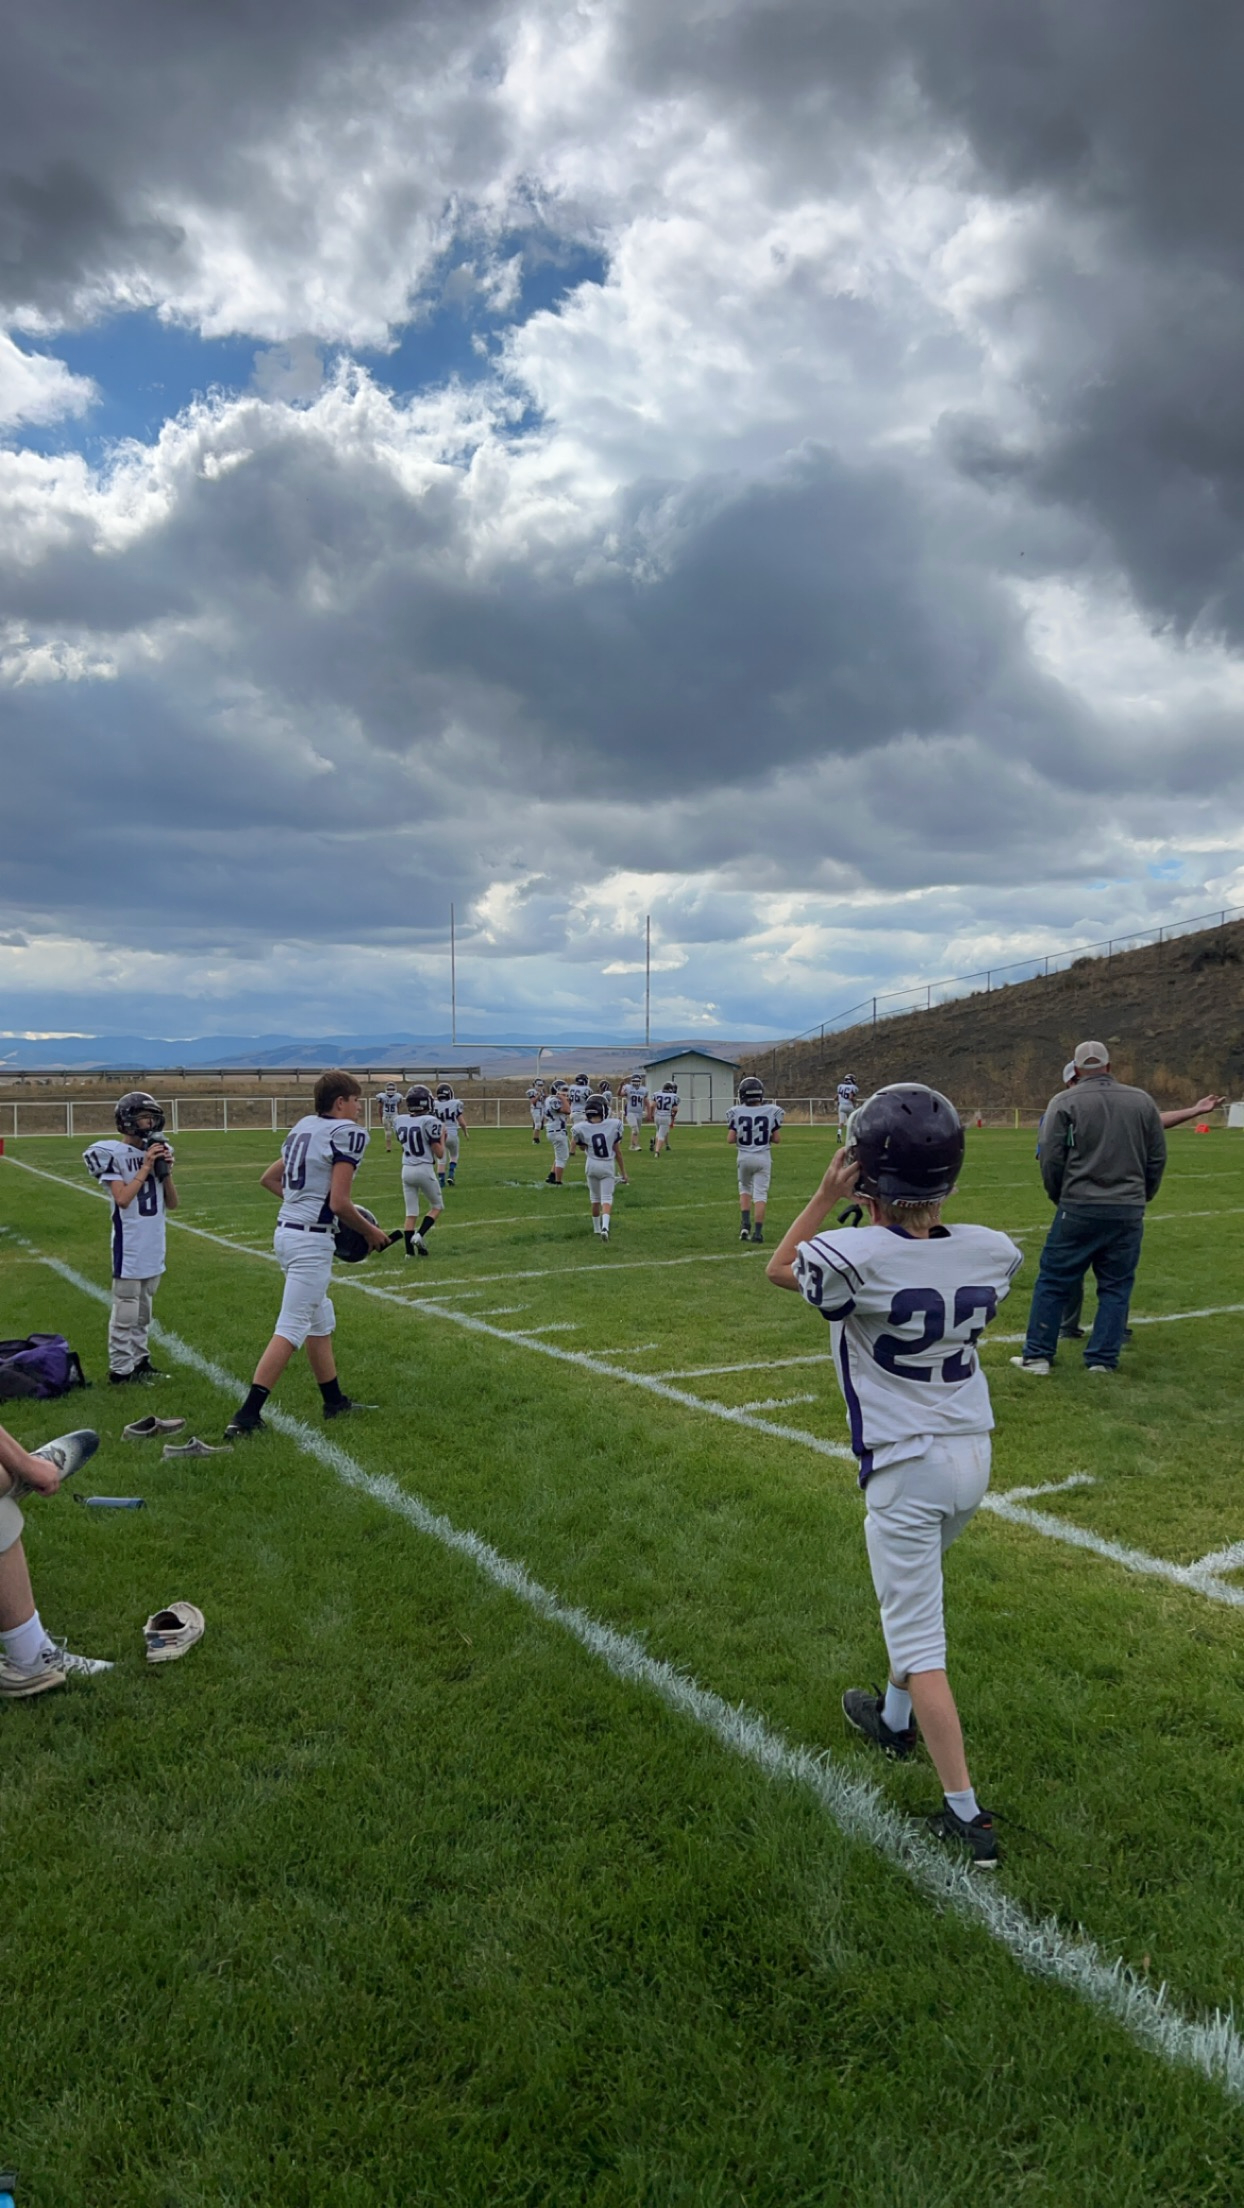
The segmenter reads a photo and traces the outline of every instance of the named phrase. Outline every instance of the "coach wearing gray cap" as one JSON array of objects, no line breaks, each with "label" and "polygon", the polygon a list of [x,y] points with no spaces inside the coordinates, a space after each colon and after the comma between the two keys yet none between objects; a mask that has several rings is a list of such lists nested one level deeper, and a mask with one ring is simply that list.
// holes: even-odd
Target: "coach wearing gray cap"
[{"label": "coach wearing gray cap", "polygon": [[1107,1045],[1087,1040],[1074,1051],[1074,1083],[1052,1099],[1042,1121],[1038,1154],[1044,1187],[1057,1208],[1042,1254],[1030,1310],[1023,1354],[1011,1362],[1034,1376],[1048,1375],[1056,1354],[1061,1320],[1069,1300],[1091,1266],[1097,1285],[1097,1314],[1083,1357],[1088,1371],[1112,1372],[1118,1365],[1143,1235],[1145,1208],[1160,1187],[1166,1159],[1165,1134],[1156,1103],[1145,1091],[1118,1083],[1111,1075]]}]

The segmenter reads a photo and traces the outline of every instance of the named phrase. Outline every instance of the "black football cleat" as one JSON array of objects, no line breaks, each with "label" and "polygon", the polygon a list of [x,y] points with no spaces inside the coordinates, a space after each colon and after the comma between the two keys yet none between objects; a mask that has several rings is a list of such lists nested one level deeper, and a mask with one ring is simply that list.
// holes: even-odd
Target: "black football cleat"
[{"label": "black football cleat", "polygon": [[997,1868],[1001,1860],[991,1813],[982,1809],[971,1822],[963,1820],[944,1800],[942,1810],[925,1820],[933,1837],[948,1845],[963,1847],[970,1851],[972,1867],[990,1869]]},{"label": "black football cleat", "polygon": [[896,1731],[887,1725],[883,1717],[884,1697],[878,1690],[848,1689],[842,1696],[843,1713],[852,1728],[893,1760],[906,1760],[914,1752],[918,1742],[918,1731],[914,1724],[901,1731]]}]

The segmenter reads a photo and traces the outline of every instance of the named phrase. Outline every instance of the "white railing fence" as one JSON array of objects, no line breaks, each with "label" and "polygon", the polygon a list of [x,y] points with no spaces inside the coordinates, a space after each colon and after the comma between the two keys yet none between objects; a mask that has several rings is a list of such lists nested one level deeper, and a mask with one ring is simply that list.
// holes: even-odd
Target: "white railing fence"
[{"label": "white railing fence", "polygon": [[[161,1098],[170,1140],[184,1133],[266,1133],[278,1138],[306,1112],[307,1097],[217,1096]],[[65,1137],[86,1143],[116,1129],[107,1102],[80,1099],[0,1101],[0,1138]],[[467,1099],[467,1126],[474,1133],[532,1128],[528,1104],[522,1096],[484,1096]],[[964,1116],[968,1125],[1015,1128],[1036,1125],[1046,1104],[969,1107]],[[788,1124],[835,1127],[837,1120],[837,1098],[813,1097],[783,1101]],[[680,1116],[679,1125],[722,1125],[728,1105],[720,1102],[711,1108],[706,1100],[693,1100]],[[373,1099],[367,1099],[366,1125],[377,1131],[382,1117]]]}]

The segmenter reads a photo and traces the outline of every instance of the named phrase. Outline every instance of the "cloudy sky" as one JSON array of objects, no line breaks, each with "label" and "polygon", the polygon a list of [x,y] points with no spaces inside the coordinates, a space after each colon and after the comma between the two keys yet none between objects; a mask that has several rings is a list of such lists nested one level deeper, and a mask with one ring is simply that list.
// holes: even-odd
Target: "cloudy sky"
[{"label": "cloudy sky", "polygon": [[0,1029],[170,1034],[448,1028],[447,909],[458,910],[460,1034],[622,1036],[642,1026],[643,915],[652,913],[657,1033],[788,1034],[877,989],[1244,901],[1244,132],[1244,12],[1205,0],[659,0],[237,0],[44,0],[9,14],[0,109]]}]

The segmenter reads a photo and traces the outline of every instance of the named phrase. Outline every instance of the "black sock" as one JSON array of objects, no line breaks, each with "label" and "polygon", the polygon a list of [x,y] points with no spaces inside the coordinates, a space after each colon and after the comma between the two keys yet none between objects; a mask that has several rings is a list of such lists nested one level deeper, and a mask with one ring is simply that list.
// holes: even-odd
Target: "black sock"
[{"label": "black sock", "polygon": [[338,1403],[344,1400],[338,1377],[334,1376],[331,1380],[318,1382],[321,1395],[325,1406]]},{"label": "black sock", "polygon": [[436,1224],[439,1214],[427,1214],[421,1223],[419,1233],[421,1237],[425,1237]]},{"label": "black sock", "polygon": [[259,1416],[270,1393],[269,1389],[257,1383],[253,1383],[243,1404],[239,1415],[247,1418]]},{"label": "black sock", "polygon": [[414,1230],[403,1230],[403,1238],[406,1252],[409,1256],[414,1254]]}]

